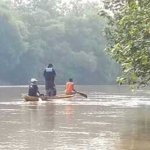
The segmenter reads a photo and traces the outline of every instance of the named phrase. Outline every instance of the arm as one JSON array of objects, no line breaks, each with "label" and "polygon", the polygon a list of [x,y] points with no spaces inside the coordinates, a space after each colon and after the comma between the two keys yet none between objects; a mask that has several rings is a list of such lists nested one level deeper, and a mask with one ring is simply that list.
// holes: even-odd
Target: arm
[{"label": "arm", "polygon": [[44,70],[43,76],[45,77],[46,70]]},{"label": "arm", "polygon": [[54,77],[56,77],[56,73],[54,69],[53,70]]},{"label": "arm", "polygon": [[40,95],[40,93],[38,89],[37,93]]},{"label": "arm", "polygon": [[40,95],[40,93],[37,85],[36,84],[37,94],[39,97]]},{"label": "arm", "polygon": [[73,91],[77,93],[77,92],[74,88],[74,83],[73,85]]}]

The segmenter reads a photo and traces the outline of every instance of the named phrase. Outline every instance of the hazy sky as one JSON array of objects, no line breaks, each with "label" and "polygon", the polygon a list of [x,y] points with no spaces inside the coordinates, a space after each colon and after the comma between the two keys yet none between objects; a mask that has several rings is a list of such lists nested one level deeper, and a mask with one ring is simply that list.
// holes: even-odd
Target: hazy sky
[{"label": "hazy sky", "polygon": [[[102,1],[100,0],[82,0],[83,2],[90,1],[90,2],[97,1]],[[63,0],[61,1],[69,2],[71,0]]]},{"label": "hazy sky", "polygon": [[[88,1],[92,2],[97,1],[98,2],[99,1],[100,2],[102,0],[81,0],[84,2]],[[68,2],[72,0],[70,0],[63,0],[61,1]],[[27,0],[22,0],[25,1],[29,1]]]},{"label": "hazy sky", "polygon": [[[102,0],[80,0],[84,2],[90,1],[89,2],[101,2]],[[69,2],[73,0],[61,0],[65,2]],[[29,0],[22,0],[22,2],[28,2]],[[12,1],[15,1],[15,0],[12,0]],[[17,0],[16,1],[17,1]]]}]

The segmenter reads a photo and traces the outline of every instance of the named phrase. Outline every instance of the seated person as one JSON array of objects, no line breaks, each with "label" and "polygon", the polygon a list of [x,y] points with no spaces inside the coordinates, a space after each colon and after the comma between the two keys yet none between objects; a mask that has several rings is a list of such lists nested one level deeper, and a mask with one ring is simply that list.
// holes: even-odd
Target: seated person
[{"label": "seated person", "polygon": [[40,96],[40,92],[39,92],[37,84],[36,85],[37,80],[34,78],[31,79],[31,84],[29,86],[29,90],[28,95],[31,96],[37,96],[35,97]]},{"label": "seated person", "polygon": [[72,78],[71,77],[67,83],[66,82],[65,94],[69,95],[77,93],[76,92],[76,90],[74,88],[74,83]]}]

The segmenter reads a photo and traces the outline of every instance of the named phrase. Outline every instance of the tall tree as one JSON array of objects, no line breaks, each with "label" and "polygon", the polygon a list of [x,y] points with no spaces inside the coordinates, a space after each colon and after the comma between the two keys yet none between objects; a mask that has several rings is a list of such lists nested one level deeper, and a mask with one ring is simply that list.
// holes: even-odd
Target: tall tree
[{"label": "tall tree", "polygon": [[11,75],[12,77],[12,71],[16,65],[20,63],[20,57],[23,53],[26,48],[27,44],[27,43],[22,40],[25,40],[27,34],[26,33],[26,28],[24,25],[24,24],[20,18],[19,14],[18,14],[11,9],[11,5],[4,3],[6,2],[1,1],[0,4],[0,71],[0,76],[1,80],[7,80],[8,82],[10,81],[6,79],[9,79]]},{"label": "tall tree", "polygon": [[[149,27],[150,29],[150,11],[149,7],[150,5],[150,1],[148,0],[143,0],[137,1],[133,0],[131,1],[127,1],[123,0],[125,1],[115,1],[116,3],[112,1],[110,1],[114,4],[119,5],[119,9],[116,11],[113,11],[112,15],[110,15],[104,10],[101,14],[108,18],[108,25],[106,29],[106,35],[110,41],[110,42],[107,48],[108,53],[119,63],[120,63],[123,71],[122,74],[121,78],[117,78],[120,83],[127,83],[131,85],[140,86],[150,85],[150,41],[149,43],[150,38]],[[125,2],[122,4],[120,6],[120,2]]]},{"label": "tall tree", "polygon": [[1,31],[5,35],[0,34],[1,43],[1,52],[4,56],[0,58],[3,65],[0,65],[0,80],[16,84],[27,84],[31,77],[38,78],[40,84],[44,84],[43,72],[48,63],[53,63],[57,73],[57,84],[64,84],[70,77],[74,78],[77,84],[107,84],[113,82],[118,72],[118,68],[114,62],[103,52],[105,43],[106,45],[106,40],[102,34],[102,30],[105,23],[105,20],[97,15],[99,7],[99,3],[86,3],[76,0],[72,1],[70,4],[57,0],[40,0],[22,1],[22,3],[13,3],[9,0],[3,0],[3,3],[0,8],[0,16],[6,16],[2,17]]}]

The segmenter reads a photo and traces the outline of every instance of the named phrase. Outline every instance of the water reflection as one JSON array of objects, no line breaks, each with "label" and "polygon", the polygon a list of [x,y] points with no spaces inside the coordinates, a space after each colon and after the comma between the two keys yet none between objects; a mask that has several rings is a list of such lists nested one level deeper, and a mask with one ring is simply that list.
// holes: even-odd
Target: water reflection
[{"label": "water reflection", "polygon": [[121,141],[119,148],[119,149],[124,150],[128,149],[135,150],[148,150],[150,149],[150,145],[149,141],[150,137],[150,119],[149,114],[150,116],[150,110],[145,107],[142,107],[135,110],[129,110],[126,114],[124,118],[124,120],[122,126],[123,126],[122,129],[123,129],[120,135]]},{"label": "water reflection", "polygon": [[24,88],[20,89],[21,87],[17,89],[17,87],[8,89],[4,88],[0,92],[12,91],[13,94],[5,96],[4,93],[1,100],[0,98],[0,126],[1,132],[0,149],[5,150],[22,150],[26,149],[33,150],[33,149],[40,150],[149,150],[150,148],[150,108],[149,96],[147,91],[137,91],[132,93],[124,87],[98,86],[91,87],[79,86],[85,93],[88,93],[88,100],[78,96],[73,99],[69,99],[67,100],[63,99],[46,102],[24,102],[20,97],[20,92],[28,90]]},{"label": "water reflection", "polygon": [[44,126],[45,126],[48,131],[49,129],[49,131],[54,129],[55,125],[55,107],[54,103],[48,103],[50,102],[46,103],[45,108],[45,114],[44,115],[46,116],[43,116],[44,120]]},{"label": "water reflection", "polygon": [[[29,102],[29,104],[28,105],[26,105],[28,107],[28,109],[33,111],[36,112],[38,107],[38,102]],[[24,106],[25,106],[25,105]]]},{"label": "water reflection", "polygon": [[69,123],[73,123],[74,119],[74,115],[73,117],[74,113],[74,110],[73,105],[74,104],[70,103],[65,106],[66,114],[66,122]]}]

